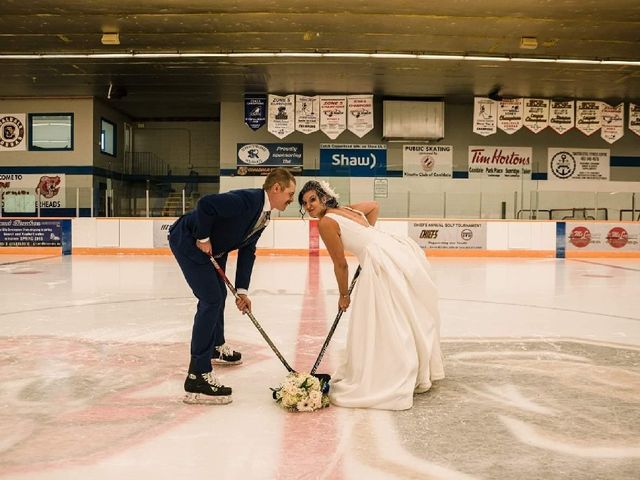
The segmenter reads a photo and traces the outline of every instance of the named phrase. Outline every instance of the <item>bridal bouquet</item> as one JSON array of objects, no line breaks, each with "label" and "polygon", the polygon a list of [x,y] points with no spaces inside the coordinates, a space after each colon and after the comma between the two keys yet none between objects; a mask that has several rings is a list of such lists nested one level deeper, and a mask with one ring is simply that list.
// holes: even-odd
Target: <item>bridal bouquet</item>
[{"label": "bridal bouquet", "polygon": [[329,384],[325,378],[320,379],[309,374],[293,372],[289,374],[278,388],[272,389],[274,400],[285,409],[296,412],[309,412],[329,406],[328,390]]}]

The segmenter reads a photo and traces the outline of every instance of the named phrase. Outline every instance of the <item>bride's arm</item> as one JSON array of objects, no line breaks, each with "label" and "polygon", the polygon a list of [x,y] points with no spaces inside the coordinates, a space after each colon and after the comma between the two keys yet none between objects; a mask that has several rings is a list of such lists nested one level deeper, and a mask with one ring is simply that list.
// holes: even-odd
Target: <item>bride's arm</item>
[{"label": "bride's arm", "polygon": [[369,201],[367,202],[361,202],[350,206],[350,208],[361,211],[365,216],[370,225],[374,226],[378,218],[379,212],[379,206],[378,202],[374,201]]},{"label": "bride's arm", "polygon": [[332,260],[334,267],[334,271],[340,295],[339,302],[339,307],[344,310],[349,306],[350,301],[348,293],[348,265],[345,257],[344,248],[340,235],[339,227],[336,221],[330,218],[324,217],[319,222],[318,226],[320,235]]}]

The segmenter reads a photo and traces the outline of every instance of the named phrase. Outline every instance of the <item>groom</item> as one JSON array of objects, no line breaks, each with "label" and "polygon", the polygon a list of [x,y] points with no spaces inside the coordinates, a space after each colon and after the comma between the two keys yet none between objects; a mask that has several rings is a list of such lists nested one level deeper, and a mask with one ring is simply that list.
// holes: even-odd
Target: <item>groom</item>
[{"label": "groom", "polygon": [[214,375],[211,362],[239,363],[240,355],[224,344],[224,308],[227,288],[209,258],[214,255],[221,268],[225,269],[228,251],[238,250],[235,284],[239,297],[235,303],[240,311],[251,311],[251,302],[247,294],[255,257],[256,245],[259,238],[269,220],[272,208],[282,211],[293,201],[296,183],[292,174],[286,169],[278,168],[271,171],[266,178],[262,189],[245,189],[204,196],[199,201],[195,209],[179,218],[170,228],[169,245],[187,281],[198,301],[191,338],[191,359],[184,387],[187,394],[184,401],[188,403],[204,403],[223,404],[231,402],[232,389],[222,385]]}]

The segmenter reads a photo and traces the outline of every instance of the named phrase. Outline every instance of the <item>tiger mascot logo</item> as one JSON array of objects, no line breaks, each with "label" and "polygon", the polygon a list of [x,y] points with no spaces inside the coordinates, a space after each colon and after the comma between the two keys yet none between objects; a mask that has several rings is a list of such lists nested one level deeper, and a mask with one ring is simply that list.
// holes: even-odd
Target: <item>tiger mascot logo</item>
[{"label": "tiger mascot logo", "polygon": [[58,194],[60,189],[60,183],[61,181],[60,176],[41,176],[35,192],[47,199],[52,198]]}]

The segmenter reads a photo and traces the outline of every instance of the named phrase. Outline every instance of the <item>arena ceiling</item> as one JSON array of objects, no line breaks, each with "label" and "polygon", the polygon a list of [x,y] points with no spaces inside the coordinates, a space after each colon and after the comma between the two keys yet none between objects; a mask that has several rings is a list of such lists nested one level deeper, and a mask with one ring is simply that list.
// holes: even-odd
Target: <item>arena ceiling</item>
[{"label": "arena ceiling", "polygon": [[[321,1],[281,0],[242,1],[168,0],[111,0],[104,2],[81,0],[5,0],[0,15],[0,79],[3,97],[94,96],[109,102],[116,108],[138,119],[216,117],[222,100],[238,100],[244,92],[327,94],[371,93],[387,97],[439,97],[451,102],[465,102],[478,95],[528,96],[640,101],[640,2],[636,0],[542,0],[538,1],[468,0],[325,0]],[[106,41],[116,33],[120,44],[102,44],[103,34]],[[527,45],[537,48],[520,48],[523,36]]]}]

